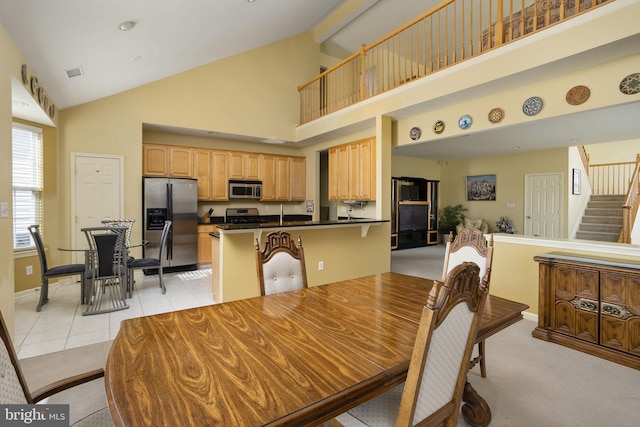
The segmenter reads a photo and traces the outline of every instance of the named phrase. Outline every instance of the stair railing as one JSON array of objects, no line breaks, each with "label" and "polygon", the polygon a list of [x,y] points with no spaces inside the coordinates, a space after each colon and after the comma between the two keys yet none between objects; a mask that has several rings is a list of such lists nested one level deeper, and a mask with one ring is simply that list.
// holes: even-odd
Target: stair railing
[{"label": "stair railing", "polygon": [[631,232],[636,219],[640,203],[640,154],[636,154],[636,159],[635,168],[623,206],[623,225],[618,242],[622,243],[631,243]]},{"label": "stair railing", "polygon": [[592,195],[622,195],[627,194],[637,162],[618,162],[616,163],[606,163],[589,165],[588,171],[588,175],[592,189]]}]

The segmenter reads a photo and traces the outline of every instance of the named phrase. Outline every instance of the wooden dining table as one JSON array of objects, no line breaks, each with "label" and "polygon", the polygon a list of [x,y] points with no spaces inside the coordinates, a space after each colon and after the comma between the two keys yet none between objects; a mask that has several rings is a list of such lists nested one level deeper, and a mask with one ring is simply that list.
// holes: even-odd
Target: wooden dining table
[{"label": "wooden dining table", "polygon": [[[384,273],[300,290],[124,320],[109,352],[105,370],[105,387],[112,417],[117,426],[288,426],[317,425],[403,382],[406,376],[422,309],[434,281],[395,273]],[[485,305],[478,334],[480,341],[521,319],[526,305],[490,295]],[[489,407],[468,383],[463,414],[472,425],[487,425],[491,418]]]}]

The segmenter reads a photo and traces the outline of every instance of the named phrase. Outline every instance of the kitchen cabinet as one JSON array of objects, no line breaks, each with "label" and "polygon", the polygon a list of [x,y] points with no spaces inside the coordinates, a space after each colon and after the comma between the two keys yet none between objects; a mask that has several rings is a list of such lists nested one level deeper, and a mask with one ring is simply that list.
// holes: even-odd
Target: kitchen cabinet
[{"label": "kitchen cabinet", "polygon": [[351,200],[364,201],[375,200],[375,184],[376,180],[375,169],[375,138],[369,138],[329,148],[329,200]]},{"label": "kitchen cabinet", "polygon": [[289,179],[290,183],[290,192],[289,199],[292,201],[304,201],[306,197],[306,158],[302,157],[289,157],[289,163],[290,175]]},{"label": "kitchen cabinet", "polygon": [[213,182],[212,165],[212,155],[211,150],[203,149],[193,149],[193,158],[194,178],[198,179],[197,188],[198,200],[202,200],[207,201],[212,200],[212,186]]},{"label": "kitchen cabinet", "polygon": [[259,153],[239,152],[229,151],[228,176],[229,179],[253,180],[259,180]]},{"label": "kitchen cabinet", "polygon": [[169,176],[169,171],[168,166],[169,160],[168,151],[168,147],[163,145],[143,144],[143,176]]},{"label": "kitchen cabinet", "polygon": [[194,178],[193,177],[192,149],[188,147],[179,147],[171,146],[169,149],[169,165],[170,177]]},{"label": "kitchen cabinet", "polygon": [[188,147],[143,143],[143,176],[192,177],[198,179],[198,201],[228,201],[228,179],[260,180],[263,182],[262,201],[304,201],[306,196],[306,158],[302,157],[210,149],[199,147]]},{"label": "kitchen cabinet", "polygon": [[157,176],[174,177],[193,178],[192,148],[186,147],[164,145],[148,144],[143,144],[143,176]]},{"label": "kitchen cabinet", "polygon": [[212,166],[211,167],[211,201],[228,201],[228,156],[226,151],[210,150]]},{"label": "kitchen cabinet", "polygon": [[329,167],[329,200],[349,200],[349,184],[348,180],[349,174],[349,149],[347,144],[335,147],[329,147]]},{"label": "kitchen cabinet", "polygon": [[559,344],[640,370],[640,262],[592,256],[557,253],[548,253],[534,258],[539,264],[539,317],[538,326],[533,333],[534,337]]},{"label": "kitchen cabinet", "polygon": [[212,262],[212,243],[211,241],[212,237],[209,233],[213,232],[217,232],[217,227],[213,224],[199,224],[198,227],[198,264],[206,264]]},{"label": "kitchen cabinet", "polygon": [[262,182],[262,201],[304,201],[306,196],[306,159],[302,157],[296,157],[265,154],[260,154],[260,179]]}]

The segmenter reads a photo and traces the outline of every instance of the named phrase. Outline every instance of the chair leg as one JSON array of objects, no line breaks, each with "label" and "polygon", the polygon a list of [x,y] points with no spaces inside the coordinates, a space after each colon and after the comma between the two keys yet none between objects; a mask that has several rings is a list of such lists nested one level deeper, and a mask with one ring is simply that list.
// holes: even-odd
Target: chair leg
[{"label": "chair leg", "polygon": [[159,284],[162,290],[162,294],[166,294],[166,290],[163,279],[163,269],[161,265],[158,270],[159,278]]},{"label": "chair leg", "polygon": [[37,306],[37,312],[41,311],[42,306],[48,302],[48,280],[47,278],[43,278],[41,282],[41,289],[39,302]]},{"label": "chair leg", "polygon": [[486,374],[485,353],[485,342],[484,340],[478,343],[478,353],[480,357],[480,364],[481,376],[482,378],[486,378]]}]

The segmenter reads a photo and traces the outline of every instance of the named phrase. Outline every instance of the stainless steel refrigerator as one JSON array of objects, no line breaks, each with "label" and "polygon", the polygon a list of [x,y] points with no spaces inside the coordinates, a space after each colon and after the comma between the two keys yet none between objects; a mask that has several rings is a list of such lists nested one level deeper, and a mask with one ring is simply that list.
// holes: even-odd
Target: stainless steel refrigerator
[{"label": "stainless steel refrigerator", "polygon": [[197,180],[184,178],[158,178],[144,177],[143,182],[143,218],[144,240],[150,241],[143,249],[144,257],[153,258],[158,258],[160,248],[159,244],[165,220],[172,220],[172,225],[163,254],[163,263],[164,271],[170,271],[193,270],[197,268]]}]

